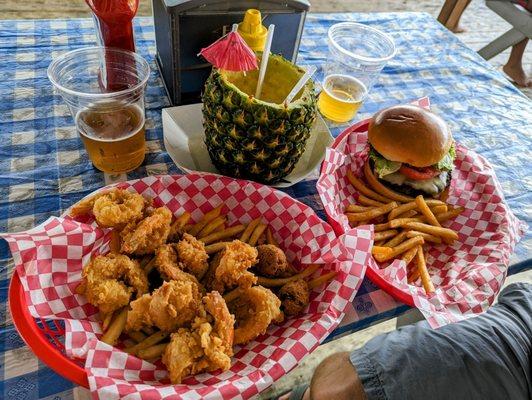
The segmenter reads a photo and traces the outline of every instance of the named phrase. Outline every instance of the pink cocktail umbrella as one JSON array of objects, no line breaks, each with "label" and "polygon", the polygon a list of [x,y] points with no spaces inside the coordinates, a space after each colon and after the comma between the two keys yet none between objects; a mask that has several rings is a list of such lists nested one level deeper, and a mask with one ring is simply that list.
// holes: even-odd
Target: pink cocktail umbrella
[{"label": "pink cocktail umbrella", "polygon": [[209,46],[202,49],[198,55],[202,55],[207,61],[217,68],[229,71],[250,71],[258,68],[257,58],[255,54],[236,30],[238,25],[234,24],[231,32],[216,41]]}]

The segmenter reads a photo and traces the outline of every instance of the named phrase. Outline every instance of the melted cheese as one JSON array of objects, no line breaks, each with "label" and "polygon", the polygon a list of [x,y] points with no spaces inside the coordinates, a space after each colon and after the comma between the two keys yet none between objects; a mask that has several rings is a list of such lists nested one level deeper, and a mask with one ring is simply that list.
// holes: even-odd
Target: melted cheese
[{"label": "melted cheese", "polygon": [[425,180],[413,180],[409,179],[401,173],[397,172],[384,176],[380,179],[398,185],[407,185],[417,190],[422,190],[428,193],[433,195],[438,193],[444,189],[446,185],[447,181],[447,177],[448,171],[443,171],[438,176]]}]

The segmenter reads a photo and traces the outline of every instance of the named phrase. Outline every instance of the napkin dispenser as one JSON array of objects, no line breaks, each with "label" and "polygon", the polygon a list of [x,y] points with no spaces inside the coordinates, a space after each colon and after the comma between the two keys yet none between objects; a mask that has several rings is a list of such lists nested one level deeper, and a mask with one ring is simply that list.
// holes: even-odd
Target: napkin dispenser
[{"label": "napkin dispenser", "polygon": [[156,48],[156,61],[172,105],[179,105],[201,102],[200,94],[211,69],[211,65],[197,55],[199,51],[230,31],[232,24],[242,22],[246,9],[255,8],[261,11],[263,18],[263,25],[275,24],[275,33],[270,51],[281,55],[293,62],[296,61],[305,18],[311,4],[306,0],[270,0],[266,1],[244,0],[152,0],[155,30]]}]

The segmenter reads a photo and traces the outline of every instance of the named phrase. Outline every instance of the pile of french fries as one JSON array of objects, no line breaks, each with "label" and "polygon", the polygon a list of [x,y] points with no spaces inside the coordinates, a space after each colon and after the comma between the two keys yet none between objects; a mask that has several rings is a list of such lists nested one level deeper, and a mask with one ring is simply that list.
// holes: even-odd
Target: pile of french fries
[{"label": "pile of french fries", "polygon": [[[191,215],[188,211],[175,218],[171,225],[171,232],[186,232],[194,236],[205,244],[205,250],[210,256],[224,249],[230,240],[237,239],[252,246],[265,243],[278,246],[268,225],[262,222],[260,217],[253,220],[247,224],[240,224],[228,226],[228,217],[222,214],[223,204],[206,213],[197,223],[190,223]],[[164,352],[168,342],[170,333],[160,331],[152,326],[137,332],[129,332],[128,337],[123,342],[125,346],[124,351],[143,359],[152,362],[160,358]],[[102,329],[104,333],[101,340],[109,345],[116,345],[125,328],[129,305],[106,316],[102,323]],[[278,288],[292,281],[309,277],[321,267],[316,264],[312,264],[291,276],[286,278],[271,278],[258,276],[258,285],[271,288]],[[309,289],[313,289],[333,279],[337,272],[331,271],[307,282]],[[147,275],[155,268],[155,257],[152,255],[141,258],[139,263]],[[120,253],[120,233],[114,228],[111,233],[110,251]],[[238,296],[238,290],[234,289],[224,295],[224,299],[228,302]]]},{"label": "pile of french fries", "polygon": [[369,164],[365,163],[364,174],[370,187],[349,170],[346,177],[359,193],[358,204],[347,205],[345,212],[351,226],[374,224],[374,244],[372,251],[375,260],[382,263],[397,259],[405,261],[408,273],[407,278],[408,283],[415,284],[420,280],[426,293],[431,293],[435,290],[426,266],[426,254],[423,245],[444,243],[451,244],[458,239],[458,235],[455,231],[441,226],[442,223],[454,218],[464,211],[464,207],[453,207],[441,200],[431,199],[425,199],[422,195],[412,198],[395,192],[387,188],[378,181],[369,168]]}]

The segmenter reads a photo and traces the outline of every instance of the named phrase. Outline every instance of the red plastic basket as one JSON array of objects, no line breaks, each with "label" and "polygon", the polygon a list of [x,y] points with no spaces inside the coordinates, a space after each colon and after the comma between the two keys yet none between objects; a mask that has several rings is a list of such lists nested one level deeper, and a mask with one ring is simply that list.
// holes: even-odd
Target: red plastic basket
[{"label": "red plastic basket", "polygon": [[[415,307],[413,299],[410,293],[405,292],[397,288],[390,282],[385,279],[369,266],[366,270],[366,276],[374,283],[397,300],[412,307]],[[344,130],[335,140],[331,146],[334,150],[346,136],[350,134],[354,134],[367,131],[369,123],[369,119],[367,119],[359,122]],[[333,228],[336,234],[339,235],[343,233],[341,225],[330,216],[325,208],[325,214],[326,212],[328,222]],[[325,174],[325,169],[323,163],[319,174]]]},{"label": "red plastic basket", "polygon": [[67,357],[64,352],[64,346],[60,338],[64,336],[64,330],[62,325],[57,320],[47,321],[40,319],[35,319],[30,313],[26,301],[23,288],[17,272],[15,271],[12,277],[9,288],[9,305],[14,324],[20,335],[25,342],[40,360],[41,360],[57,373],[63,377],[81,386],[88,388],[88,382],[86,373],[81,363],[73,360]]}]

